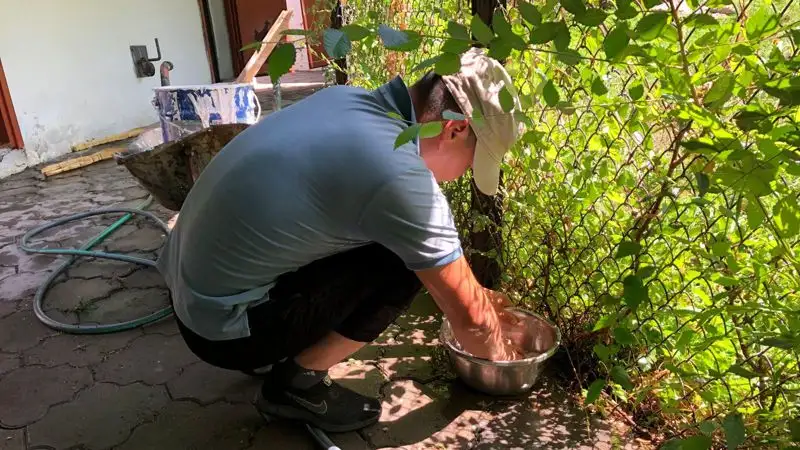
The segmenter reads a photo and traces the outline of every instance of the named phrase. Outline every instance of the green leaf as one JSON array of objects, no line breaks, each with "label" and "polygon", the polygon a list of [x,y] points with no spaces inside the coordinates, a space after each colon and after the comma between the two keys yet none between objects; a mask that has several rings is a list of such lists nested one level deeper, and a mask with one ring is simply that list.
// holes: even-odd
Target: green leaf
[{"label": "green leaf", "polygon": [[608,347],[602,344],[595,344],[593,347],[593,352],[603,361],[608,361],[611,356],[616,352]]},{"label": "green leaf", "polygon": [[788,350],[792,349],[795,344],[794,340],[784,337],[771,337],[761,340],[760,343],[761,345]]},{"label": "green leaf", "polygon": [[628,93],[632,101],[637,101],[643,97],[644,91],[644,87],[639,81],[628,88]]},{"label": "green leaf", "polygon": [[722,427],[725,433],[727,448],[730,450],[735,449],[745,441],[745,428],[742,416],[738,413],[732,413],[727,415],[722,422]]},{"label": "green leaf", "polygon": [[633,390],[634,386],[628,374],[624,368],[620,366],[615,366],[611,369],[610,374],[612,379],[626,390]]},{"label": "green leaf", "polygon": [[441,55],[437,55],[437,56],[427,59],[421,62],[417,65],[412,68],[412,71],[415,72],[429,69],[431,67],[435,66],[439,59]]},{"label": "green leaf", "polygon": [[586,11],[586,7],[582,0],[561,0],[560,2],[562,7],[567,11],[571,13],[576,16],[584,14]]},{"label": "green leaf", "polygon": [[769,5],[765,5],[748,18],[745,26],[746,34],[749,40],[756,40],[777,30],[779,23],[779,17],[773,13]]},{"label": "green leaf", "polygon": [[630,40],[628,33],[628,26],[624,21],[616,25],[606,36],[603,43],[603,46],[607,59],[613,59],[624,51],[628,47]]},{"label": "green leaf", "polygon": [[503,86],[498,95],[500,104],[502,109],[506,114],[510,112],[514,109],[515,105],[513,95],[509,91],[506,86]]},{"label": "green leaf", "polygon": [[603,80],[597,75],[592,81],[591,90],[593,94],[600,96],[604,95],[609,91],[603,82]]},{"label": "green leaf", "polygon": [[662,32],[668,23],[669,15],[667,12],[653,12],[644,16],[637,24],[635,31],[638,40],[643,41],[650,41],[658,37]]},{"label": "green leaf", "polygon": [[355,24],[349,24],[341,27],[341,31],[344,32],[351,41],[358,41],[365,38],[370,35],[370,30],[362,26]]},{"label": "green leaf", "polygon": [[419,132],[419,139],[432,138],[438,136],[442,133],[443,125],[441,121],[432,121],[430,122],[426,122],[421,125]]},{"label": "green leaf", "polygon": [[579,15],[576,15],[575,20],[579,23],[588,26],[592,27],[597,26],[603,23],[607,17],[607,13],[602,10],[598,8],[588,8],[585,12]]},{"label": "green leaf", "polygon": [[746,211],[747,217],[748,226],[753,230],[757,229],[763,222],[765,218],[764,212],[759,204],[755,198],[750,198],[748,202]]},{"label": "green leaf", "polygon": [[400,114],[393,111],[389,111],[387,114],[388,116],[397,120],[405,121],[404,117]]},{"label": "green leaf", "polygon": [[477,40],[485,45],[487,45],[491,42],[495,35],[491,28],[484,23],[482,19],[478,16],[474,15],[471,20],[471,30],[472,34]]},{"label": "green leaf", "polygon": [[611,315],[602,316],[593,327],[592,331],[597,331],[608,327],[617,321],[617,316],[613,314],[609,314]]},{"label": "green leaf", "polygon": [[323,45],[326,52],[331,59],[340,59],[345,57],[352,49],[352,43],[345,33],[337,29],[327,28],[323,33]]},{"label": "green leaf", "polygon": [[748,379],[757,378],[759,375],[745,368],[738,364],[735,364],[729,367],[728,372],[735,374]]},{"label": "green leaf", "polygon": [[706,435],[710,436],[718,429],[718,425],[714,422],[709,420],[707,420],[700,423],[698,427],[701,432]]},{"label": "green leaf", "polygon": [[729,242],[725,241],[719,241],[711,244],[711,252],[714,256],[718,257],[722,257],[726,256],[729,252],[731,246]]},{"label": "green leaf", "polygon": [[394,144],[394,148],[396,149],[405,144],[410,142],[418,136],[421,126],[419,123],[415,123],[404,129],[397,137]]},{"label": "green leaf", "polygon": [[555,49],[560,52],[568,49],[571,41],[571,35],[567,26],[564,21],[559,21],[557,24],[556,32],[553,40]]},{"label": "green leaf", "polygon": [[417,32],[409,30],[398,30],[390,27],[382,23],[378,28],[378,32],[385,48],[390,50],[401,51],[412,51],[417,49],[421,43],[421,36]]},{"label": "green leaf", "polygon": [[616,341],[618,343],[621,345],[626,346],[634,345],[637,341],[634,335],[626,328],[618,327],[613,330],[613,334]]},{"label": "green leaf", "polygon": [[444,43],[441,49],[442,52],[460,55],[466,52],[471,46],[469,41],[449,38]]},{"label": "green leaf", "polygon": [[558,103],[560,99],[560,95],[557,89],[552,80],[548,80],[544,86],[542,92],[543,97],[548,107],[553,107]]},{"label": "green leaf", "polygon": [[679,441],[681,450],[707,450],[711,448],[713,443],[712,438],[704,435],[696,435],[687,438],[681,439]]},{"label": "green leaf", "polygon": [[678,340],[675,345],[676,349],[682,352],[690,343],[695,334],[694,330],[689,329],[685,329],[681,334]]},{"label": "green leaf", "polygon": [[581,55],[577,51],[570,49],[566,49],[559,52],[557,58],[560,61],[569,66],[573,66],[579,63],[581,59]]},{"label": "green leaf", "polygon": [[655,266],[645,266],[641,268],[636,272],[636,276],[642,279],[643,280],[645,280],[649,278],[653,275],[654,275],[657,269]]},{"label": "green leaf", "polygon": [[526,47],[526,42],[519,36],[514,33],[512,28],[501,9],[497,8],[494,12],[492,22],[492,26],[498,37],[500,37],[507,42],[510,47],[517,50],[524,50]]},{"label": "green leaf", "polygon": [[640,277],[634,275],[630,275],[623,280],[623,298],[625,302],[631,310],[636,310],[641,303],[648,298],[648,291]]},{"label": "green leaf", "polygon": [[606,379],[597,379],[588,387],[584,405],[588,405],[594,403],[599,397],[602,391],[606,384]]},{"label": "green leaf", "polygon": [[541,24],[542,20],[542,16],[539,10],[533,4],[523,1],[521,1],[518,6],[519,11],[523,19],[530,24],[534,26]]},{"label": "green leaf", "polygon": [[684,23],[691,26],[696,27],[710,26],[719,25],[719,21],[709,14],[705,13],[701,13],[692,15],[688,20]]},{"label": "green leaf", "polygon": [[800,442],[800,419],[794,419],[788,422],[788,427],[790,432],[791,438],[793,442]]},{"label": "green leaf", "polygon": [[737,44],[732,48],[731,52],[740,56],[746,56],[751,55],[755,52],[754,51],[751,47],[745,44]]},{"label": "green leaf", "polygon": [[442,53],[438,58],[434,66],[434,72],[442,76],[451,74],[458,73],[461,67],[461,61],[459,55],[452,53]]},{"label": "green leaf", "polygon": [[725,71],[716,79],[704,97],[703,102],[706,107],[718,108],[724,105],[731,96],[735,85],[735,79],[733,73],[729,71]]},{"label": "green leaf", "polygon": [[466,120],[467,118],[464,114],[450,110],[445,110],[442,114],[442,118],[445,120],[454,120],[459,121]]},{"label": "green leaf", "polygon": [[531,32],[529,42],[534,45],[547,43],[553,40],[559,30],[559,22],[543,22],[542,24],[534,28]]},{"label": "green leaf", "polygon": [[663,1],[661,0],[644,0],[643,2],[646,9],[650,9],[658,5],[663,3]]},{"label": "green leaf", "polygon": [[792,238],[800,233],[800,207],[794,194],[789,194],[775,204],[773,211],[776,228],[780,235],[784,238]]},{"label": "green leaf", "polygon": [[457,22],[450,20],[447,25],[447,32],[453,39],[467,41],[467,42],[471,41],[470,33],[467,27]]},{"label": "green leaf", "polygon": [[618,259],[637,254],[641,251],[641,246],[639,243],[631,241],[622,241],[619,245],[616,253],[615,258]]},{"label": "green leaf", "polygon": [[616,0],[616,8],[615,15],[618,19],[625,20],[635,17],[639,12],[638,10],[631,5],[631,0]]},{"label": "green leaf", "polygon": [[497,60],[502,61],[506,60],[510,56],[512,48],[510,44],[505,38],[499,37],[494,38],[489,45],[489,56]]},{"label": "green leaf", "polygon": [[292,43],[282,43],[276,47],[268,57],[268,72],[273,84],[277,84],[280,77],[289,72],[292,66],[294,65],[296,57],[296,49]]},{"label": "green leaf", "polygon": [[696,181],[698,190],[699,196],[702,197],[707,193],[710,186],[710,180],[707,174],[702,172],[695,172]]}]

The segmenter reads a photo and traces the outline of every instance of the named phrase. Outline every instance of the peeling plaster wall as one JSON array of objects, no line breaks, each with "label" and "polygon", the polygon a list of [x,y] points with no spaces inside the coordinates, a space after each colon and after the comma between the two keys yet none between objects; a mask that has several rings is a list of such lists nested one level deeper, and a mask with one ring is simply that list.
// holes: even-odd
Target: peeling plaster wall
[{"label": "peeling plaster wall", "polygon": [[102,0],[33,0],[29,2],[14,0],[0,0],[0,53],[25,145],[25,152],[12,151],[0,156],[0,177],[19,168],[25,159],[25,165],[38,164],[70,151],[71,145],[156,122],[158,118],[152,105],[152,88],[160,85],[157,61],[155,77],[136,79],[129,45],[147,45],[149,54],[155,56],[154,38],[158,37],[164,59],[172,61],[175,67],[171,74],[172,85],[209,83],[211,79],[203,38],[200,11],[196,0],[144,0],[123,2]]}]

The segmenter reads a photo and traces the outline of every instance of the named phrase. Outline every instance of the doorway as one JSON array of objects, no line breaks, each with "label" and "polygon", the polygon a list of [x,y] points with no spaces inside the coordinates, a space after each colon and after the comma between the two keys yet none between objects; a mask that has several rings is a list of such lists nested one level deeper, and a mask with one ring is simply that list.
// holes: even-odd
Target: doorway
[{"label": "doorway", "polygon": [[[242,71],[246,63],[256,49],[249,49],[245,51],[241,51],[242,46],[259,41],[263,38],[282,11],[286,9],[286,0],[225,0],[226,14],[234,72],[238,74]],[[265,63],[257,75],[262,76],[267,75],[268,63]],[[286,36],[282,36],[281,40],[286,42]]]},{"label": "doorway", "polygon": [[[302,10],[303,20],[306,30],[314,30],[323,29],[330,24],[330,14],[326,12],[324,0],[302,0]],[[326,66],[327,62],[320,55],[328,56],[320,42],[308,46],[308,57],[309,67],[313,69]],[[329,0],[327,3],[331,3]]]},{"label": "doorway", "polygon": [[16,148],[18,149],[23,147],[23,142],[16,115],[13,106],[2,63],[0,59],[0,148]]}]

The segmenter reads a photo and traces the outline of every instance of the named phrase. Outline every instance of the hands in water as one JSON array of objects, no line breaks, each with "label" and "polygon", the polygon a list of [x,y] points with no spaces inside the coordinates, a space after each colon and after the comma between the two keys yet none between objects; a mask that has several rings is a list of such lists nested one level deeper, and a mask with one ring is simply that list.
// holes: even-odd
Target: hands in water
[{"label": "hands in water", "polygon": [[520,359],[525,356],[525,348],[531,328],[525,319],[518,316],[506,309],[513,306],[507,295],[488,289],[483,289],[492,310],[496,315],[497,321],[488,321],[486,330],[481,331],[473,330],[458,334],[467,338],[461,338],[461,346],[468,352],[476,356],[496,361],[504,361]]}]

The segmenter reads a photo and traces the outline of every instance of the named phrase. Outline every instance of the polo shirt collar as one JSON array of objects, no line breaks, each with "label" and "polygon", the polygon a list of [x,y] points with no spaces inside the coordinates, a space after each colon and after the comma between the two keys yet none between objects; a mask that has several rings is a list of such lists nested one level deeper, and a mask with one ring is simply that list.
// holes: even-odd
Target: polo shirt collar
[{"label": "polo shirt collar", "polygon": [[416,123],[416,119],[412,100],[408,88],[400,76],[396,76],[395,78],[376,89],[374,92],[376,99],[392,111],[399,114],[407,121],[411,123]]}]

